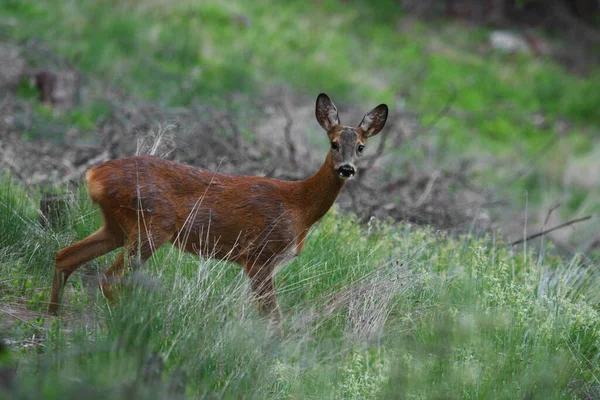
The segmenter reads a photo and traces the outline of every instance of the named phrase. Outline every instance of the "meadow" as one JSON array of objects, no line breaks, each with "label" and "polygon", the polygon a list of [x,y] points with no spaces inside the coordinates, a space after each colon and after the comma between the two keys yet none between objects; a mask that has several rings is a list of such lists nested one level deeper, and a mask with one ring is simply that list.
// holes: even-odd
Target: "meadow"
[{"label": "meadow", "polygon": [[[95,231],[101,219],[81,188],[58,230],[40,227],[35,192],[26,192],[6,179],[2,182],[0,217],[4,231],[0,261],[2,265],[2,320],[9,319],[7,334],[14,346],[11,357],[18,365],[17,398],[57,398],[85,396],[89,398],[168,398],[179,397],[258,398],[576,398],[598,396],[600,321],[597,273],[576,257],[565,261],[553,255],[550,245],[541,252],[520,248],[514,251],[497,236],[452,236],[421,227],[374,220],[366,227],[333,209],[310,235],[305,252],[277,274],[276,286],[284,316],[283,332],[276,336],[258,315],[243,270],[237,265],[199,259],[166,246],[146,264],[127,275],[118,306],[110,308],[94,284],[115,254],[95,260],[71,278],[64,299],[64,312],[59,319],[46,315],[54,251]],[[148,361],[158,353],[166,364],[151,381]],[[170,392],[184,378],[184,392]]]},{"label": "meadow", "polygon": [[[171,247],[164,248],[143,267],[127,274],[118,306],[110,308],[94,284],[115,254],[99,258],[72,277],[64,298],[64,315],[59,319],[46,315],[54,251],[93,232],[100,223],[98,211],[93,209],[82,188],[58,229],[40,228],[34,192],[26,192],[6,179],[2,182],[0,217],[4,231],[2,245],[2,318],[11,328],[4,333],[15,346],[11,358],[18,363],[17,398],[56,398],[85,396],[91,398],[171,398],[175,396],[234,398],[499,398],[578,398],[598,395],[600,321],[597,273],[576,257],[565,261],[552,255],[551,245],[540,252],[520,248],[514,251],[498,237],[453,236],[419,227],[376,220],[362,227],[351,217],[331,211],[310,235],[305,252],[277,275],[276,286],[284,316],[283,333],[275,336],[257,314],[244,273],[239,266],[183,255]],[[148,360],[158,353],[164,358],[165,369],[148,382]],[[176,395],[168,394],[184,376],[186,390]]]},{"label": "meadow", "polygon": [[[111,253],[89,263],[68,280],[61,317],[46,314],[56,251],[94,232],[101,224],[100,212],[88,200],[84,182],[55,187],[28,185],[5,170],[0,178],[0,333],[8,345],[0,356],[1,375],[17,368],[12,390],[0,387],[0,397],[26,399],[82,398],[149,399],[161,398],[344,399],[387,398],[431,399],[600,398],[600,298],[597,256],[559,250],[547,237],[513,246],[500,231],[474,228],[455,233],[381,217],[364,220],[335,206],[311,231],[304,252],[276,275],[275,285],[284,318],[281,333],[275,333],[259,315],[244,272],[238,265],[192,257],[166,245],[144,265],[129,270],[124,279],[118,304],[110,307],[97,288],[97,279],[117,255]],[[546,216],[548,203],[561,199],[563,218],[598,212],[598,188],[566,179],[566,165],[592,166],[597,153],[600,94],[600,75],[576,76],[549,59],[526,54],[505,54],[487,48],[488,28],[449,22],[422,22],[398,11],[397,2],[288,1],[283,7],[270,0],[194,1],[6,0],[0,3],[0,39],[21,45],[31,66],[49,66],[53,59],[44,49],[76,66],[90,83],[75,108],[57,113],[41,103],[27,78],[18,84],[13,96],[31,107],[35,124],[23,124],[22,141],[63,143],[68,128],[75,127],[92,144],[112,106],[97,87],[128,93],[127,101],[151,103],[156,109],[170,110],[208,103],[224,107],[231,93],[262,99],[283,91],[301,103],[325,90],[344,108],[368,108],[385,101],[394,114],[416,115],[429,152],[411,143],[386,147],[385,175],[403,176],[402,161],[443,169],[453,160],[471,158],[478,166],[472,180],[507,197],[511,209]],[[52,225],[40,225],[39,200],[50,190],[68,197],[66,212]],[[252,141],[251,116],[242,107],[232,110],[247,140]],[[581,228],[579,237],[590,237],[596,228],[593,223]]]}]

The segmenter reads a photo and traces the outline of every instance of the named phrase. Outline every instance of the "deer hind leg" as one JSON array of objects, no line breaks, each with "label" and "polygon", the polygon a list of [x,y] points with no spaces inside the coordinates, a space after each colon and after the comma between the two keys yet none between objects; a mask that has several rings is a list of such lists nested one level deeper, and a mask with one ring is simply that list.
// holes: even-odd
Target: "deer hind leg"
[{"label": "deer hind leg", "polygon": [[125,257],[126,249],[119,254],[117,258],[111,266],[105,273],[103,278],[100,283],[100,287],[101,291],[108,301],[114,306],[113,284],[122,277],[125,267]]},{"label": "deer hind leg", "polygon": [[114,284],[118,282],[124,274],[125,268],[125,257],[127,257],[129,266],[133,266],[137,264],[143,264],[153,255],[156,250],[169,241],[171,235],[157,235],[138,234],[134,235],[129,235],[127,240],[126,249],[120,253],[116,260],[106,272],[100,285],[102,292],[109,302],[114,305],[114,294],[113,290]]},{"label": "deer hind leg", "polygon": [[116,235],[105,227],[102,227],[96,232],[84,239],[72,245],[62,249],[56,254],[55,265],[55,270],[48,312],[53,315],[57,315],[60,302],[60,296],[69,276],[82,265],[123,245],[123,239],[122,235]]}]

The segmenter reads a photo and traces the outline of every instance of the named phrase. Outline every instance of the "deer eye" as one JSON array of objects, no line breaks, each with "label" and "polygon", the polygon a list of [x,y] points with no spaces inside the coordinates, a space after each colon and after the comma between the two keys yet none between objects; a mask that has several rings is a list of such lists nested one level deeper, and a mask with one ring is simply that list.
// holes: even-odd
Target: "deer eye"
[{"label": "deer eye", "polygon": [[339,144],[336,142],[331,142],[331,149],[336,150],[340,149],[339,148]]},{"label": "deer eye", "polygon": [[358,154],[361,154],[363,151],[365,146],[363,145],[358,145],[357,150]]}]

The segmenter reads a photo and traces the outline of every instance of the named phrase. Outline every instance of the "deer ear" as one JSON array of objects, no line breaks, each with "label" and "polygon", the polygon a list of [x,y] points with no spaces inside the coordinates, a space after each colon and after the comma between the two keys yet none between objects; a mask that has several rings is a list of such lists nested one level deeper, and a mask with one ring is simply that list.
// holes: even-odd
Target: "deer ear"
[{"label": "deer ear", "polygon": [[372,110],[365,115],[363,119],[359,125],[359,127],[363,132],[365,138],[373,136],[377,134],[382,130],[385,125],[387,119],[388,113],[388,108],[386,104],[380,104]]},{"label": "deer ear", "polygon": [[337,108],[326,94],[322,93],[318,96],[316,103],[316,108],[315,112],[316,118],[319,123],[324,130],[329,131],[335,126],[340,124]]}]

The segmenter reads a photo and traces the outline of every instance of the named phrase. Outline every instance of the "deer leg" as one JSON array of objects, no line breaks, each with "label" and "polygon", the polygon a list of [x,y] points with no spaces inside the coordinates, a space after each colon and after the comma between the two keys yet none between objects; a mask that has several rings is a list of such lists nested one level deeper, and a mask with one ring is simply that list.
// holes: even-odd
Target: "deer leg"
[{"label": "deer leg", "polygon": [[154,240],[149,239],[147,235],[136,236],[135,238],[129,239],[126,248],[118,257],[104,275],[104,278],[100,284],[102,292],[109,302],[114,305],[113,286],[122,277],[125,270],[125,256],[128,255],[129,265],[132,266],[138,264],[142,264],[148,260],[154,253],[159,248],[168,241],[166,238],[153,238]]},{"label": "deer leg", "polygon": [[125,263],[124,261],[126,250],[125,250],[119,254],[117,258],[111,266],[105,273],[103,278],[100,283],[100,287],[101,291],[107,300],[114,306],[113,286],[114,282],[122,277],[125,267]]},{"label": "deer leg", "polygon": [[277,323],[279,323],[281,319],[281,312],[278,305],[273,284],[273,278],[272,273],[273,269],[271,265],[255,265],[257,264],[250,265],[246,264],[246,268],[251,282],[251,286],[258,303],[259,311],[263,317],[271,318]]},{"label": "deer leg", "polygon": [[70,275],[82,265],[123,245],[122,237],[116,236],[106,229],[106,227],[102,227],[96,232],[82,240],[57,252],[55,260],[55,270],[48,312],[53,315],[57,315],[60,302],[59,298],[66,283]]}]

